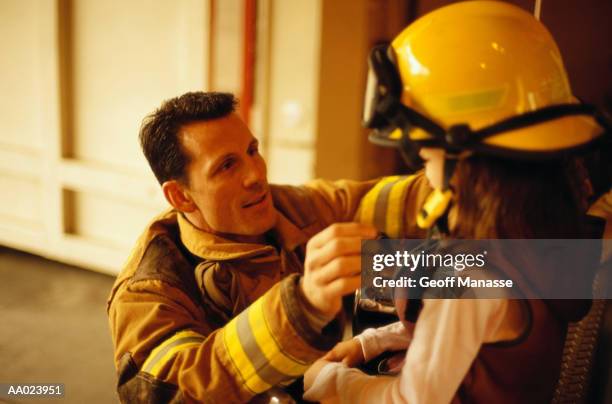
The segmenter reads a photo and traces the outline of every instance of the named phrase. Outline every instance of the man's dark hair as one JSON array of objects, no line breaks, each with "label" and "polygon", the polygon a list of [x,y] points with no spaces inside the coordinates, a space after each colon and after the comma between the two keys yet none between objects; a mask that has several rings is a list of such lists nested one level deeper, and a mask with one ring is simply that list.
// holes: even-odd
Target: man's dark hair
[{"label": "man's dark hair", "polygon": [[235,110],[237,101],[233,94],[229,93],[207,92],[190,92],[180,96],[167,100],[154,112],[144,119],[139,134],[140,142],[143,152],[155,176],[160,184],[171,179],[176,179],[186,181],[186,167],[189,163],[189,157],[182,146],[178,135],[181,127],[192,122],[210,120],[226,116]]}]

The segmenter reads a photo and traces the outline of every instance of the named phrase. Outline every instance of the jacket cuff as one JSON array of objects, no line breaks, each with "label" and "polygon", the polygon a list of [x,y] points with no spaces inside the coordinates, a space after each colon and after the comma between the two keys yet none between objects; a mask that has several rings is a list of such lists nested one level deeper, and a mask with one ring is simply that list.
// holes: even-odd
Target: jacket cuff
[{"label": "jacket cuff", "polygon": [[320,351],[328,351],[342,338],[343,332],[343,319],[342,312],[335,318],[321,328],[322,325],[326,323],[326,319],[323,318],[315,311],[305,299],[299,287],[300,275],[294,274],[282,280],[281,287],[281,300],[289,321],[296,331],[304,340],[310,346]]},{"label": "jacket cuff", "polygon": [[320,313],[308,300],[304,293],[303,289],[301,285],[303,278],[304,277],[300,277],[296,289],[296,294],[297,298],[301,311],[305,315],[308,322],[317,332],[317,333],[321,333],[323,328],[329,324],[336,316],[334,315],[330,316]]}]

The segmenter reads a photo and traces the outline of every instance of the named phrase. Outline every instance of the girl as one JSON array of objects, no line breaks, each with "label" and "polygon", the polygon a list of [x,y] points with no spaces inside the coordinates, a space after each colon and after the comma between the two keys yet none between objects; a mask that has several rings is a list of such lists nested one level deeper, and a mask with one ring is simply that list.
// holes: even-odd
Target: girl
[{"label": "girl", "polygon": [[[501,2],[473,1],[450,5],[425,16],[403,31],[388,48],[376,48],[371,55],[365,122],[377,132],[373,138],[384,145],[397,141],[404,156],[414,156],[416,146],[425,165],[425,175],[435,190],[416,220],[422,227],[435,226],[442,237],[468,239],[503,239],[590,238],[584,218],[588,193],[582,173],[571,154],[601,141],[606,130],[592,108],[578,103],[572,95],[556,44],[541,23],[519,8]],[[589,309],[590,300],[520,300],[502,297],[494,299],[424,299],[416,320],[406,317],[406,301],[395,301],[400,322],[376,330],[370,329],[353,339],[337,345],[326,357],[314,364],[305,376],[305,399],[357,403],[550,402],[557,382],[568,321],[578,321]],[[550,268],[534,268],[527,251],[501,265],[502,274],[518,280],[518,288],[526,293],[542,285]],[[384,352],[408,348],[397,377],[369,376],[352,367]]]}]

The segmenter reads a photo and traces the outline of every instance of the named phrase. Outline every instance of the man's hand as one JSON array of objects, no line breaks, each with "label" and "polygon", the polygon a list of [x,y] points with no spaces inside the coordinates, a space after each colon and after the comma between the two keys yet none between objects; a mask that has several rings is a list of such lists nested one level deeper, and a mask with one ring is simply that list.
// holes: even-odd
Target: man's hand
[{"label": "man's hand", "polygon": [[308,302],[324,316],[331,318],[340,310],[343,296],[354,291],[360,286],[361,252],[361,240],[376,238],[377,232],[373,226],[356,223],[337,223],[328,227],[311,238],[306,247],[306,254],[304,268],[304,274],[301,284],[302,291]]},{"label": "man's hand", "polygon": [[364,362],[364,357],[362,347],[360,341],[357,339],[350,339],[352,340],[343,341],[339,343],[321,359],[333,362],[340,362],[349,367],[354,367]]}]

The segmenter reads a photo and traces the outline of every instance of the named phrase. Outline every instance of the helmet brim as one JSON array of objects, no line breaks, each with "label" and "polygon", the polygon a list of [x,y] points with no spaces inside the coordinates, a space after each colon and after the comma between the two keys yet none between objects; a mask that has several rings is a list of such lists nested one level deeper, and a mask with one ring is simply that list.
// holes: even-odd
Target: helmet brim
[{"label": "helmet brim", "polygon": [[489,148],[494,148],[530,154],[538,154],[551,155],[564,152],[585,146],[593,142],[606,131],[592,116],[568,116],[522,128],[501,133],[483,140],[482,145]]}]

